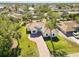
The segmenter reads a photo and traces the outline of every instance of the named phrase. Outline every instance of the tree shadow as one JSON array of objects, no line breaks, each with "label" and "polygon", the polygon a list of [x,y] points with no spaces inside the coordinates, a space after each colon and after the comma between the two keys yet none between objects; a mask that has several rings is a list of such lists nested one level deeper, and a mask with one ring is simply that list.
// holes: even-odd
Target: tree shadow
[{"label": "tree shadow", "polygon": [[65,57],[69,54],[65,51],[60,49],[58,49],[54,51],[53,50],[52,48],[51,50],[49,50],[51,54],[51,57],[53,55],[55,57]]},{"label": "tree shadow", "polygon": [[56,37],[53,37],[52,40],[54,42],[58,42],[60,40]]},{"label": "tree shadow", "polygon": [[43,37],[44,40],[47,41],[52,40],[54,42],[58,42],[60,40],[56,37],[52,37],[52,39],[49,37],[45,37],[47,38]]},{"label": "tree shadow", "polygon": [[11,54],[12,56],[10,57],[15,57],[19,56],[21,52],[21,48],[17,48],[19,47],[12,49],[12,53]]},{"label": "tree shadow", "polygon": [[46,41],[49,41],[50,39],[50,37],[44,37],[42,38]]},{"label": "tree shadow", "polygon": [[66,51],[62,50],[55,50],[55,52],[53,52],[53,55],[56,57],[66,57],[67,53]]}]

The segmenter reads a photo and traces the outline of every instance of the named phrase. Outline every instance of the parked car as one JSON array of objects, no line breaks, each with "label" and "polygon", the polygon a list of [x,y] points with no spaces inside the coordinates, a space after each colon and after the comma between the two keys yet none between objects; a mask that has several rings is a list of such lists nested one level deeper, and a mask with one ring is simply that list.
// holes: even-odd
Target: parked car
[{"label": "parked car", "polygon": [[74,30],[73,35],[74,37],[78,39],[79,39],[79,32],[75,31]]}]

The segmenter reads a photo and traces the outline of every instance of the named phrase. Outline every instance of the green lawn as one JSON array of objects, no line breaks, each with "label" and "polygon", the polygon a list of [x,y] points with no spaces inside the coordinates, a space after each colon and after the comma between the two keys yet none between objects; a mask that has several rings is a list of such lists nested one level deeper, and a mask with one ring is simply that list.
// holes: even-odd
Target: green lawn
[{"label": "green lawn", "polygon": [[25,27],[21,27],[19,30],[21,33],[21,39],[19,39],[19,46],[21,49],[20,57],[21,56],[38,56],[38,51],[36,43],[29,40],[27,35],[26,32],[26,28]]},{"label": "green lawn", "polygon": [[[59,34],[57,35],[56,35],[59,40],[58,42],[53,42],[55,49],[56,50],[62,50],[68,54],[77,53],[79,52],[79,45],[75,43],[68,40],[66,40]],[[45,41],[50,51],[53,50],[52,44],[50,40],[51,39]]]}]

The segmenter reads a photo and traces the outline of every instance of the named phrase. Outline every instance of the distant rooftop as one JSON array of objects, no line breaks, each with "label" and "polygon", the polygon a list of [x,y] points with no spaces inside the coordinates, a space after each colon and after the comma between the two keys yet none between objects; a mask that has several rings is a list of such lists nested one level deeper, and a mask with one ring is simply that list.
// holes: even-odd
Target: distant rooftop
[{"label": "distant rooftop", "polygon": [[33,7],[29,7],[29,10],[33,11],[35,9]]}]

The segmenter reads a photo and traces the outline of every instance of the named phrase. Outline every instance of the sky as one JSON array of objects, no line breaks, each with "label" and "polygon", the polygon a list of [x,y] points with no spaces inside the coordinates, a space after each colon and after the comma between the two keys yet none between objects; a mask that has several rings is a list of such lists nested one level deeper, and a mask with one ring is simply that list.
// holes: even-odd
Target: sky
[{"label": "sky", "polygon": [[35,2],[40,3],[48,3],[46,2],[50,3],[54,2],[52,3],[59,3],[60,2],[71,3],[69,2],[74,3],[72,2],[78,3],[79,1],[79,0],[0,0],[0,2],[18,2],[31,3],[37,3]]}]

